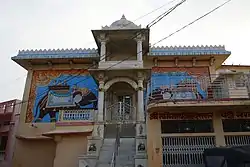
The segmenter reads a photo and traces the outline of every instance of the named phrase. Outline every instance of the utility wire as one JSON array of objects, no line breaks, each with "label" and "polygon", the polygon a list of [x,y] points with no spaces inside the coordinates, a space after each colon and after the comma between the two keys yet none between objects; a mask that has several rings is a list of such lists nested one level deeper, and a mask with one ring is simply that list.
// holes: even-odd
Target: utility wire
[{"label": "utility wire", "polygon": [[150,27],[156,24],[160,21],[166,16],[174,10],[179,6],[185,2],[187,0],[183,0],[177,4],[162,14],[158,16],[158,17],[148,24],[149,28]]},{"label": "utility wire", "polygon": [[[218,6],[212,10],[200,17],[196,19],[190,23],[186,25],[180,29],[174,32],[160,40],[153,44],[153,46],[167,39],[177,33],[184,29],[190,25],[191,25],[197,21],[198,21],[208,15],[220,8],[222,7],[231,1],[233,0],[229,0],[224,3]],[[23,101],[20,103],[15,104],[15,105],[25,103],[29,101]],[[116,64],[116,65],[124,61],[123,59],[122,61]],[[85,80],[80,81],[82,82]]]},{"label": "utility wire", "polygon": [[[173,1],[168,1],[170,2],[166,3],[159,7],[143,15],[139,17],[132,21],[134,22],[143,18],[149,15],[162,8],[176,1],[177,0],[171,0]],[[124,26],[126,26],[131,24],[133,22],[129,22],[129,23]],[[86,43],[88,44],[95,42],[94,41],[90,42]],[[94,65],[90,66],[87,68],[90,68],[94,66]],[[19,77],[15,80],[19,80],[21,78]],[[85,69],[80,69],[80,71],[84,70]]]},{"label": "utility wire", "polygon": [[176,1],[177,0],[173,0],[171,1],[170,1],[167,3],[153,10],[142,16],[137,18],[138,19],[133,20],[134,23],[136,21],[143,18],[144,17],[149,15],[162,8]]},{"label": "utility wire", "polygon": [[[143,33],[143,31],[146,31],[147,30],[160,21],[159,19],[156,23],[155,23],[156,19],[155,19],[149,23],[146,27],[149,27],[145,30],[146,29],[140,30],[139,29],[131,39],[134,39],[139,35]],[[77,77],[82,74],[82,72],[83,70],[87,70],[96,65],[92,64],[92,65],[85,69],[80,69],[79,68],[79,73],[77,74],[73,74],[73,77],[71,74],[70,76],[65,78],[64,82],[67,82]],[[131,57],[133,57],[133,55],[132,55],[113,65],[103,70],[107,70],[123,62],[124,61],[125,61]],[[48,89],[47,87],[46,90],[42,91],[44,92],[42,93],[35,98],[41,98],[41,96],[45,95],[47,93]],[[105,55],[99,56],[103,58],[100,61],[105,59],[111,55],[113,54],[111,52],[110,54],[103,56]],[[164,13],[160,15],[161,17],[162,18],[166,16],[172,12],[168,12],[167,15],[165,11]],[[170,11],[172,11],[181,4],[179,4],[175,5],[175,6],[171,8],[172,10]],[[126,26],[132,23],[133,22],[129,22],[129,23],[124,26]],[[86,78],[86,79],[79,81],[82,82],[84,81],[89,78]],[[117,46],[116,43],[112,42],[115,46]],[[155,24],[150,25],[149,24],[153,22]],[[75,82],[75,85],[79,83],[78,81],[76,84]],[[161,15],[165,14],[164,15],[164,16]],[[121,29],[120,27],[119,29]],[[124,40],[126,40],[125,38]],[[157,18],[158,20],[158,17]]]},{"label": "utility wire", "polygon": [[155,43],[153,44],[155,45],[163,41],[177,33],[191,25],[205,17],[217,10],[225,5],[231,1],[233,0],[229,0],[220,5],[210,11],[206,13],[200,17],[199,17],[193,21],[179,29],[165,37],[161,39]]}]

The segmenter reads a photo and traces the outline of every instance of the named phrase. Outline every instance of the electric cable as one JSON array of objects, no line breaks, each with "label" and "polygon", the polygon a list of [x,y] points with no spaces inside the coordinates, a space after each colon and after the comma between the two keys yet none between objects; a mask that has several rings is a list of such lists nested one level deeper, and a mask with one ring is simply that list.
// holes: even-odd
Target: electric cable
[{"label": "electric cable", "polygon": [[[167,39],[177,33],[189,26],[205,17],[210,14],[222,7],[231,1],[233,0],[229,0],[227,1],[213,9],[205,14],[198,18],[186,25],[174,32],[165,37],[153,44],[153,46]],[[9,107],[20,104],[27,103],[29,100],[25,101],[22,101],[13,105],[6,106]],[[123,59],[120,63],[124,61]],[[80,81],[82,82],[85,80]],[[130,55],[129,57],[131,57]]]},{"label": "electric cable", "polygon": [[[77,74],[73,74],[73,77],[72,74],[63,81],[66,82],[67,82],[77,77],[82,74],[82,71],[87,70],[96,65],[93,64],[92,65],[85,69],[79,69],[80,72]],[[130,39],[133,39],[140,35],[143,31],[150,30],[148,29],[152,27],[152,26],[156,24],[157,23],[150,25],[149,24],[145,27],[149,27],[146,29],[138,30],[138,32],[134,33],[135,35]],[[130,58],[130,57],[134,57],[132,56],[134,55],[130,56],[115,64],[110,67],[104,70],[107,70],[117,65]],[[43,91],[44,92],[39,95],[35,97],[38,98],[42,98],[40,97],[47,93],[48,89],[47,87],[47,89]],[[100,61],[104,59],[105,59],[111,55],[113,54],[111,52],[110,54],[103,56],[105,55],[103,55],[99,57],[103,57]],[[174,9],[180,5],[181,4],[178,4],[174,6]],[[169,14],[171,13],[169,11],[168,14],[165,14],[164,17],[168,15]],[[154,20],[149,23],[151,23],[155,21],[157,19],[154,19]],[[129,23],[124,26],[131,24],[131,22],[129,22]],[[80,81],[82,82],[86,80],[86,79],[82,80]],[[76,84],[75,82],[75,85],[79,83],[78,81]],[[124,39],[122,40],[126,40],[128,39]],[[113,43],[116,45],[114,42]],[[66,79],[69,78],[71,79]],[[157,22],[159,22],[158,20]]]}]

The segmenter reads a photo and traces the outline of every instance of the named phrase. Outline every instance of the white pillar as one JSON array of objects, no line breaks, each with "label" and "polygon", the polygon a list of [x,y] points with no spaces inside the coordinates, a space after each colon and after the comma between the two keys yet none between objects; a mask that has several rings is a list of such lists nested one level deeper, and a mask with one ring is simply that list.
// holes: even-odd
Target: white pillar
[{"label": "white pillar", "polygon": [[101,62],[105,62],[106,56],[106,40],[101,40],[101,47],[100,56],[100,60]]},{"label": "white pillar", "polygon": [[105,120],[103,120],[104,104],[104,82],[102,81],[100,81],[99,84],[98,100],[98,109],[97,120],[98,122],[102,122]]},{"label": "white pillar", "polygon": [[137,41],[137,59],[138,61],[142,61],[142,54],[143,56],[142,49],[142,41],[143,40],[139,39]]},{"label": "white pillar", "polygon": [[137,92],[138,96],[138,100],[137,105],[138,103],[137,109],[138,107],[137,112],[137,121],[144,121],[144,102],[143,87],[143,81],[144,80],[140,79],[138,81],[138,88]]}]

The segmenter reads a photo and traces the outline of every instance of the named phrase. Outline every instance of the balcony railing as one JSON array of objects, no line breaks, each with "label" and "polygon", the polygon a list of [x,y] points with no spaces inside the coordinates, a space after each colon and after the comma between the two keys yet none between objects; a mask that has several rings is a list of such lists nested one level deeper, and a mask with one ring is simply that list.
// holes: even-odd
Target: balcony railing
[{"label": "balcony railing", "polygon": [[218,101],[239,100],[245,100],[249,99],[250,100],[249,96],[250,90],[250,75],[242,74],[221,74],[219,75],[214,75],[206,76],[202,75],[198,76],[188,76],[178,75],[180,76],[175,75],[169,76],[163,75],[155,77],[153,76],[150,81],[148,85],[148,91],[147,95],[148,99],[148,103],[163,101],[203,101],[214,100]]},{"label": "balcony railing", "polygon": [[65,124],[70,123],[75,123],[79,122],[84,123],[90,123],[94,121],[95,114],[95,110],[93,109],[81,109],[77,110],[60,110],[59,113],[59,122],[58,120],[57,125]]}]

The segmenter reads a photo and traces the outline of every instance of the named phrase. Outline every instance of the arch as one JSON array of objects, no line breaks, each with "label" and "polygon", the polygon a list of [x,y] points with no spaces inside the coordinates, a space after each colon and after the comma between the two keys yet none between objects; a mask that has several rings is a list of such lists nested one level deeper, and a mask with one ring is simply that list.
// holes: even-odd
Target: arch
[{"label": "arch", "polygon": [[136,82],[129,78],[125,77],[119,77],[115,78],[111,80],[109,80],[106,84],[105,82],[104,89],[107,90],[114,84],[120,82],[124,82],[129,84],[135,89],[137,89],[138,85]]}]

